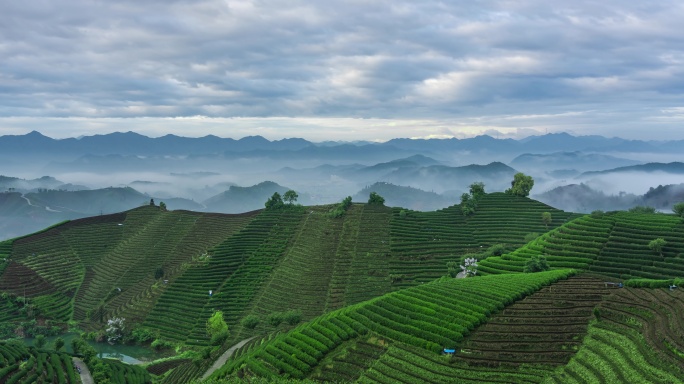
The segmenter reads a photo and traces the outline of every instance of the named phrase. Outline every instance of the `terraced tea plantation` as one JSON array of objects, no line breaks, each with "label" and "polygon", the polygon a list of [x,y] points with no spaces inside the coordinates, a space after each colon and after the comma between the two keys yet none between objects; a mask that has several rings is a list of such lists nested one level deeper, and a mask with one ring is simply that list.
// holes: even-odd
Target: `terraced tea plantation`
[{"label": "terraced tea plantation", "polygon": [[[643,382],[682,382],[684,347],[680,317],[682,292],[666,288],[684,273],[684,222],[673,215],[622,213],[579,215],[556,210],[535,200],[494,192],[479,199],[474,215],[464,216],[459,205],[433,212],[419,212],[370,204],[352,204],[340,218],[328,214],[333,206],[294,206],[230,215],[165,210],[150,205],[121,213],[71,221],[22,238],[0,242],[0,324],[4,334],[52,332],[74,327],[104,337],[108,319],[125,318],[127,330],[150,335],[147,340],[190,353],[130,372],[121,364],[111,367],[112,382],[142,382],[185,383],[202,376],[225,349],[243,339],[254,338],[211,377],[217,378],[286,376],[301,379],[391,383],[402,382],[618,382],[633,375]],[[8,382],[71,382],[65,354],[53,352],[7,343],[10,350],[21,354],[0,367]],[[465,254],[479,258],[478,276],[458,280],[447,276],[447,262],[460,261]],[[208,318],[220,309],[230,332],[225,344],[213,346],[206,327]],[[530,258],[544,255],[553,270],[541,273],[522,273]],[[616,288],[635,278],[668,280],[638,284],[663,288]],[[486,256],[490,247],[510,250],[500,256]],[[655,249],[650,243],[660,237],[665,242]],[[54,361],[62,361],[62,367],[45,368]],[[548,212],[551,222],[541,219]]]},{"label": "terraced tea plantation", "polygon": [[[479,271],[483,274],[522,272],[525,264],[532,256],[544,256],[555,267],[565,267],[578,268],[598,273],[618,279],[644,278],[653,279],[671,279],[684,277],[684,224],[681,219],[671,215],[618,212],[594,217],[589,215],[574,220],[545,234],[538,239],[522,247],[511,253],[486,259],[480,263]],[[649,243],[659,238],[663,239],[665,244],[660,251],[649,248]]]}]

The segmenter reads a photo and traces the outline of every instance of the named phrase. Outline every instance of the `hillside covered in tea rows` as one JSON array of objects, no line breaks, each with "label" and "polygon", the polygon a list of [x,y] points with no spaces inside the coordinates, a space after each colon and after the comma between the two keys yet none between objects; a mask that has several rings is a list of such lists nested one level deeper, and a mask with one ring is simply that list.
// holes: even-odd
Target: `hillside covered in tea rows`
[{"label": "hillside covered in tea rows", "polygon": [[[682,302],[679,291],[650,291],[640,288],[609,289],[631,279],[635,286],[667,287],[684,274],[684,223],[674,215],[620,212],[579,215],[561,211],[527,198],[496,192],[480,197],[472,214],[465,216],[461,204],[433,212],[419,212],[372,203],[307,207],[292,205],[234,215],[201,213],[147,206],[120,213],[70,221],[28,236],[0,243],[3,338],[34,319],[59,327],[76,327],[91,333],[103,332],[109,319],[125,318],[129,331],[149,334],[156,343],[197,352],[148,366],[157,381],[180,383],[201,377],[226,347],[250,339],[213,377],[222,380],[247,376],[285,376],[318,380],[376,382],[513,382],[604,382],[615,379],[610,370],[621,367],[644,379],[682,380],[682,335],[672,319]],[[220,310],[230,330],[227,342],[216,348],[207,332],[207,320]],[[462,264],[465,257],[478,258],[478,277],[453,280],[446,263]],[[545,257],[553,271],[534,274],[522,273],[530,258]],[[585,362],[605,361],[603,371]],[[41,351],[26,350],[25,356],[41,357]],[[454,355],[440,356],[444,348],[455,350]],[[658,248],[650,243],[661,238]]]}]

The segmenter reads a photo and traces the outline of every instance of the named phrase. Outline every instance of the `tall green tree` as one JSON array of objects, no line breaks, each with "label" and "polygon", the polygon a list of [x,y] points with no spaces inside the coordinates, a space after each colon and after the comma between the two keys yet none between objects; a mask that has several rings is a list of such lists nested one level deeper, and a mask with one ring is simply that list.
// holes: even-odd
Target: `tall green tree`
[{"label": "tall green tree", "polygon": [[485,195],[485,184],[482,182],[475,182],[469,186],[469,190],[470,194],[475,200],[479,200],[481,197]]},{"label": "tall green tree", "polygon": [[518,196],[527,197],[534,185],[534,181],[532,177],[519,172],[514,175],[514,179],[511,183],[511,188],[506,190],[505,193],[514,195]]},{"label": "tall green tree", "polygon": [[648,243],[648,247],[652,250],[657,253],[662,257],[663,255],[663,251],[662,253],[663,248],[667,243],[666,239],[661,238],[657,238]]},{"label": "tall green tree", "polygon": [[38,348],[44,348],[47,342],[46,338],[44,335],[40,334],[36,336],[34,340],[34,345]]},{"label": "tall green tree", "polygon": [[368,204],[371,204],[384,205],[385,201],[385,199],[377,193],[375,192],[371,192],[369,196]]},{"label": "tall green tree", "polygon": [[682,203],[678,203],[673,206],[673,212],[678,216],[683,219],[684,219],[684,202],[680,202]]},{"label": "tall green tree", "polygon": [[462,212],[464,216],[468,216],[472,215],[475,211],[476,207],[476,202],[474,198],[469,194],[464,192],[461,196],[461,206]]},{"label": "tall green tree", "polygon": [[264,207],[268,210],[281,208],[285,205],[281,196],[278,192],[274,192],[274,193],[266,202]]},{"label": "tall green tree", "polygon": [[223,316],[223,312],[217,309],[207,321],[206,326],[207,334],[210,336],[214,336],[223,332],[228,332],[228,327],[225,321]]},{"label": "tall green tree", "polygon": [[60,337],[59,337],[55,339],[54,343],[54,347],[55,351],[59,351],[64,347],[65,343],[64,339]]},{"label": "tall green tree", "polygon": [[548,228],[552,221],[552,216],[550,212],[543,212],[542,215],[542,221],[546,227],[548,230]]},{"label": "tall green tree", "polygon": [[291,205],[296,202],[299,196],[298,195],[294,190],[289,190],[284,193],[283,198],[284,202],[285,202]]}]

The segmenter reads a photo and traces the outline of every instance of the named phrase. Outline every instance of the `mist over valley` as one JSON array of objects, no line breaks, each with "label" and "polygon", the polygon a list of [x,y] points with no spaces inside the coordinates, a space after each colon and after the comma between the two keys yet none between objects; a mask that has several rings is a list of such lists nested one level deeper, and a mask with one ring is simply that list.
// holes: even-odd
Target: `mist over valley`
[{"label": "mist over valley", "polygon": [[[170,135],[152,138],[130,132],[55,140],[34,131],[25,135],[0,137],[0,157],[4,162],[0,184],[3,195],[0,205],[0,238],[9,238],[26,234],[65,220],[128,210],[149,203],[150,199],[165,202],[169,208],[207,212],[238,213],[261,209],[267,198],[275,192],[282,193],[290,189],[298,191],[300,204],[309,205],[334,204],[351,195],[354,201],[364,202],[371,191],[379,192],[390,205],[421,211],[438,210],[455,204],[473,182],[484,182],[487,192],[502,191],[509,187],[514,174],[522,171],[536,180],[532,196],[556,208],[577,212],[624,210],[639,205],[647,205],[666,212],[681,196],[678,185],[684,182],[684,164],[676,161],[682,157],[680,142],[649,142],[563,134],[550,134],[517,140],[480,136],[470,139],[396,139],[381,143],[311,142],[301,139],[268,140],[261,137],[247,137],[235,140],[215,137],[189,138]],[[650,197],[646,193],[659,186],[658,192],[668,196]],[[667,162],[648,162],[652,159],[672,159]]]}]

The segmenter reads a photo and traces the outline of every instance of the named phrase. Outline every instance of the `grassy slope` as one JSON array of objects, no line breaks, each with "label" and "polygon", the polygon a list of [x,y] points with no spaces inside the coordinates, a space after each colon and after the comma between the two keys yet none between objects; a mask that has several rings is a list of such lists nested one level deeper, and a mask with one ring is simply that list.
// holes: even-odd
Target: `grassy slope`
[{"label": "grassy slope", "polygon": [[[511,253],[497,257],[488,258],[480,263],[480,271],[484,273],[499,273],[522,272],[526,261],[534,255],[545,255],[552,267],[568,267],[585,269],[618,279],[641,278],[664,279],[681,277],[684,272],[684,259],[678,256],[684,254],[684,223],[674,215],[652,214],[640,214],[621,212],[597,217],[584,216],[574,220]],[[649,248],[648,243],[657,238],[664,238],[667,242],[661,255]]]},{"label": "grassy slope", "polygon": [[[191,344],[207,345],[204,322],[214,308],[224,310],[234,338],[278,330],[265,321],[268,314],[288,309],[300,309],[305,320],[391,292],[429,282],[445,274],[445,262],[499,242],[520,247],[526,234],[546,231],[541,219],[541,212],[552,212],[551,228],[563,225],[511,254],[481,262],[482,273],[520,272],[525,261],[535,254],[546,254],[554,267],[574,267],[628,277],[670,277],[663,273],[684,264],[672,257],[682,251],[683,225],[667,215],[637,216],[623,213],[596,218],[575,216],[531,200],[497,193],[483,197],[474,216],[464,218],[456,206],[435,212],[402,212],[399,208],[354,204],[343,218],[333,219],[324,214],[329,207],[293,208],[278,212],[263,212],[240,215],[213,215],[180,211],[160,212],[156,207],[144,207],[124,213],[77,220],[30,237],[0,244],[0,252],[12,256],[0,281],[0,289],[22,296],[24,287],[44,315],[60,320],[77,319],[96,328],[101,310],[103,319],[116,315],[143,322],[146,326],[159,330],[163,337]],[[377,345],[378,341],[353,339],[353,347],[344,348],[372,355],[390,350],[398,356],[410,352],[416,361],[435,359],[422,345],[401,344]],[[647,242],[656,237],[664,237],[668,242],[662,257],[647,250]],[[262,320],[255,331],[242,330],[239,320],[252,313]],[[155,284],[153,275],[158,266],[163,266],[169,285]],[[430,339],[433,348],[444,339]],[[344,359],[333,351],[327,358]],[[380,334],[381,339],[392,341],[392,336]],[[184,380],[196,374],[190,369]],[[524,373],[540,377],[537,371]]]},{"label": "grassy slope", "polygon": [[156,207],[148,206],[122,213],[72,221],[36,235],[15,240],[12,244],[11,260],[0,280],[0,289],[19,295],[25,295],[34,300],[43,314],[57,320],[98,321],[115,315],[122,315],[134,321],[145,317],[150,298],[156,298],[162,289],[153,290],[155,269],[161,266],[170,279],[182,272],[182,265],[219,242],[246,223],[253,215],[218,215],[194,213],[182,211],[162,212]]},{"label": "grassy slope", "polygon": [[325,355],[347,341],[370,333],[388,341],[419,348],[435,353],[441,351],[442,347],[453,347],[476,326],[484,323],[491,314],[502,309],[505,305],[532,293],[543,286],[572,274],[570,269],[518,276],[512,275],[502,275],[469,280],[465,279],[446,279],[391,293],[326,314],[262,345],[225,366],[223,370],[216,373],[217,377],[237,371],[245,363],[247,367],[246,372],[264,376],[288,375],[299,378],[306,377]]}]

